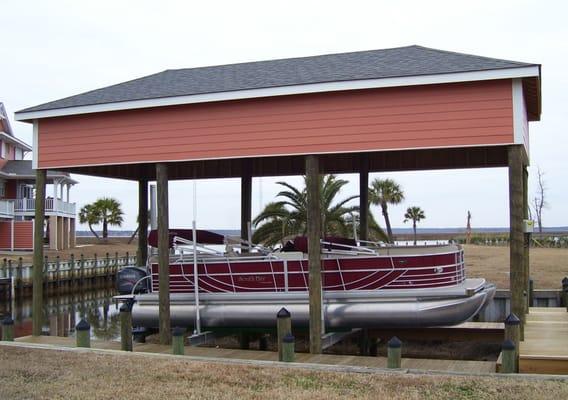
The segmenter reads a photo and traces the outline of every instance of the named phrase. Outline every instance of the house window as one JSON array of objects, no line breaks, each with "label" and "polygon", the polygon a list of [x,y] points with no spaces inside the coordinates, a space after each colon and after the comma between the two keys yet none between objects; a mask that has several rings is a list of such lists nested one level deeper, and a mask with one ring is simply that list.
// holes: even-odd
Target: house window
[{"label": "house window", "polygon": [[6,146],[7,146],[5,142],[3,140],[1,143],[0,157],[2,158],[6,158]]},{"label": "house window", "polygon": [[18,147],[15,147],[15,155],[14,159],[17,160],[23,160],[23,149]]},{"label": "house window", "polygon": [[0,181],[0,198],[5,198],[5,181]]}]

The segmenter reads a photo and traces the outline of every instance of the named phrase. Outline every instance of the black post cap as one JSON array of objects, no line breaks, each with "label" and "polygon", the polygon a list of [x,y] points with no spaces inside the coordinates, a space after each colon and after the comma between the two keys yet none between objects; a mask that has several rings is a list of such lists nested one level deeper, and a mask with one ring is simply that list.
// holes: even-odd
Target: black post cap
[{"label": "black post cap", "polygon": [[289,333],[285,335],[282,340],[284,344],[285,343],[294,343],[295,339],[295,337],[290,333]]},{"label": "black post cap", "polygon": [[289,318],[291,315],[289,311],[285,308],[284,307],[280,309],[277,314],[277,318]]},{"label": "black post cap", "polygon": [[14,325],[14,321],[9,314],[2,320],[2,325],[8,326],[9,325]]},{"label": "black post cap", "polygon": [[174,327],[172,331],[172,335],[176,337],[183,336],[185,334],[186,330],[184,328],[180,327]]},{"label": "black post cap", "polygon": [[504,324],[507,325],[520,325],[520,319],[513,313],[512,313],[508,315],[504,321]]},{"label": "black post cap", "polygon": [[516,347],[514,342],[512,340],[508,339],[502,343],[502,350],[515,350]]},{"label": "black post cap", "polygon": [[568,284],[568,277],[564,277],[561,282],[562,282],[563,287],[564,286],[567,286]]},{"label": "black post cap", "polygon": [[388,347],[391,348],[400,348],[402,344],[402,343],[398,337],[394,336],[388,342]]},{"label": "black post cap", "polygon": [[91,326],[83,317],[75,327],[76,331],[86,331],[90,330]]}]

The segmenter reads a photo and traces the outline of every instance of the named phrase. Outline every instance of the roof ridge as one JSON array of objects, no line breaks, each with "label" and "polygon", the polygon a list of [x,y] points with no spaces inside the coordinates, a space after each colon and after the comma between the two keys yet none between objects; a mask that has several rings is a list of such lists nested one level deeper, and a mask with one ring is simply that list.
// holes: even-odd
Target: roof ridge
[{"label": "roof ridge", "polygon": [[168,69],[162,72],[176,71],[193,70],[198,69],[226,67],[231,66],[250,64],[255,64],[268,62],[289,61],[331,56],[348,55],[381,51],[395,50],[416,47],[423,47],[418,45],[410,45],[406,46],[402,46],[380,49],[373,49],[353,51],[347,52],[329,53],[319,54],[308,56],[301,56],[285,58],[279,58],[259,60],[249,61],[237,62],[226,64],[220,64],[192,67],[178,68],[172,69]]}]

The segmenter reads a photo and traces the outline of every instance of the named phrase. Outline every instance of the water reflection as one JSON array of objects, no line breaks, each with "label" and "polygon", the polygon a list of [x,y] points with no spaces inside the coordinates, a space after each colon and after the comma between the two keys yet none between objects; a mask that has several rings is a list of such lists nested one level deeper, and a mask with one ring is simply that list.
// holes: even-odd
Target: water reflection
[{"label": "water reflection", "polygon": [[[108,289],[100,289],[71,294],[59,295],[51,295],[44,300],[43,317],[44,325],[41,332],[45,335],[56,336],[74,336],[74,328],[81,318],[85,318],[91,325],[92,338],[104,340],[116,340],[120,338],[120,319],[119,310],[111,297],[116,294],[114,290]],[[14,301],[4,300],[0,301],[0,317],[10,314],[14,320],[14,327],[15,337],[27,336],[32,334],[32,298],[25,298]]]}]

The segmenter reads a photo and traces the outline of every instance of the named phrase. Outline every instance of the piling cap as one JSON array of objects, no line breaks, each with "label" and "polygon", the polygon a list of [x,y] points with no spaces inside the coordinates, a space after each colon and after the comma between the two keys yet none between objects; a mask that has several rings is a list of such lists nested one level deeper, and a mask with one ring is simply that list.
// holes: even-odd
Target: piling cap
[{"label": "piling cap", "polygon": [[83,317],[75,327],[76,331],[85,331],[90,330],[91,326]]},{"label": "piling cap", "polygon": [[515,344],[512,340],[508,339],[502,343],[502,350],[515,350]]},{"label": "piling cap", "polygon": [[2,325],[8,326],[9,325],[14,325],[14,322],[10,315],[7,315],[2,321]]},{"label": "piling cap", "polygon": [[185,334],[186,330],[184,328],[180,327],[174,327],[172,331],[172,335],[177,337],[178,336],[183,336]]},{"label": "piling cap", "polygon": [[568,277],[564,277],[561,282],[562,282],[562,286],[568,286]]},{"label": "piling cap", "polygon": [[504,321],[504,324],[507,325],[519,325],[521,321],[520,320],[514,313],[512,313],[508,315]]},{"label": "piling cap", "polygon": [[289,333],[285,335],[282,340],[284,344],[285,343],[294,343],[295,339],[295,337],[290,333]]},{"label": "piling cap", "polygon": [[277,318],[289,318],[291,315],[289,311],[285,308],[284,307],[280,309],[277,314]]},{"label": "piling cap", "polygon": [[400,348],[402,344],[402,343],[398,337],[394,336],[388,342],[388,347],[391,348]]}]

